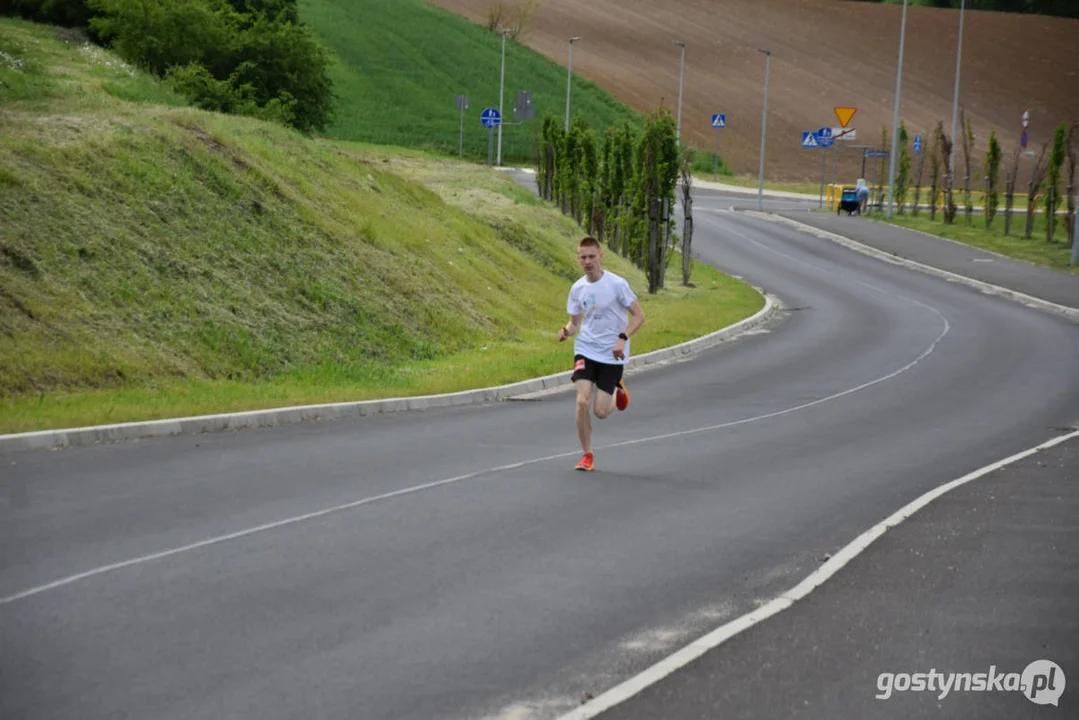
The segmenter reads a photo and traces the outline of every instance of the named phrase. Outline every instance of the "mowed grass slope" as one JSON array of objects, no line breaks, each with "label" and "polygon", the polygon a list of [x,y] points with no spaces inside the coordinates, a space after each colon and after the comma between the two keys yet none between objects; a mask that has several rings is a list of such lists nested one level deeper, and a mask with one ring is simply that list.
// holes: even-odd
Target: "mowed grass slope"
[{"label": "mowed grass slope", "polygon": [[[326,133],[347,140],[435,149],[456,154],[459,146],[461,117],[455,106],[456,94],[470,95],[470,107],[464,117],[464,148],[467,155],[487,161],[488,133],[479,121],[483,108],[499,106],[501,62],[501,35],[422,0],[299,0],[301,18],[339,58],[330,72],[339,101],[337,116]],[[511,115],[517,91],[532,91],[535,119],[503,128],[503,162],[535,162],[537,138],[544,112],[565,117],[566,69],[525,46],[507,38],[503,111],[505,123],[519,122]],[[588,81],[575,76],[572,89],[572,110],[601,132],[625,120],[638,124],[641,116]]]},{"label": "mowed grass slope", "polygon": [[[57,29],[4,19],[0,24],[0,303],[0,433],[312,403],[448,392],[563,371],[570,348],[553,342],[571,280],[578,275],[573,252],[581,230],[499,173],[477,166],[387,148],[313,140],[271,124],[188,109],[163,86],[96,48],[57,41]],[[642,300],[651,320],[634,344],[637,353],[679,342],[729,324],[759,309],[763,301],[752,288],[697,265],[694,288],[677,287]],[[609,265],[643,289],[644,276],[617,257]]]}]

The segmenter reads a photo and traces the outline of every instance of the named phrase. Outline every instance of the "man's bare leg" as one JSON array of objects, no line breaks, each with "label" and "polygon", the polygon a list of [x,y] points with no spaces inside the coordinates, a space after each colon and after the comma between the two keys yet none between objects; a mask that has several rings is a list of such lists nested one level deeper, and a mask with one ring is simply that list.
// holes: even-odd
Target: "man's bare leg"
[{"label": "man's bare leg", "polygon": [[592,399],[592,382],[585,380],[577,380],[575,384],[577,391],[576,416],[576,425],[582,449],[585,454],[592,453],[591,440],[591,432],[590,407]]},{"label": "man's bare leg", "polygon": [[615,400],[615,396],[597,389],[594,412],[597,418],[603,419],[609,416],[615,409],[616,405]]}]

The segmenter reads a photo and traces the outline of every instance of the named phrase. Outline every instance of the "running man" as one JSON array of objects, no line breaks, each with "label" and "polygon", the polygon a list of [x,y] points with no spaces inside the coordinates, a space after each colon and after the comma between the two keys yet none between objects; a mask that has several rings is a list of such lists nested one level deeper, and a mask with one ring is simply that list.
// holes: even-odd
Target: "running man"
[{"label": "running man", "polygon": [[[599,420],[608,417],[614,409],[625,410],[631,399],[622,380],[624,365],[629,356],[629,339],[645,321],[645,315],[627,281],[601,267],[603,254],[598,241],[592,237],[585,237],[579,243],[578,262],[586,274],[574,283],[569,293],[567,304],[570,321],[558,331],[559,343],[578,332],[574,345],[575,361],[572,379],[577,387],[576,424],[583,455],[575,469],[583,471],[593,471],[594,463],[591,441],[592,432],[590,408]],[[593,405],[592,386],[598,389]]]}]

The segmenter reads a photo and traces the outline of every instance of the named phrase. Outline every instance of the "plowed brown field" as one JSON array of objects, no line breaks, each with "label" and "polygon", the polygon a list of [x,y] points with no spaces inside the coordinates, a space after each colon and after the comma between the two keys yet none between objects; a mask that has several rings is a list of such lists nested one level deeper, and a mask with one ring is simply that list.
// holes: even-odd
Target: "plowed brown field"
[{"label": "plowed brown field", "polygon": [[[836,0],[541,0],[523,38],[525,44],[565,66],[569,36],[584,36],[574,47],[573,69],[634,108],[648,113],[662,102],[673,111],[677,106],[680,50],[675,41],[687,43],[682,136],[689,144],[711,151],[716,140],[709,121],[713,112],[726,112],[728,126],[720,135],[720,151],[736,173],[757,175],[766,59],[757,48],[772,50],[767,127],[766,176],[773,179],[818,179],[821,155],[800,148],[801,132],[838,124],[832,108],[846,104],[859,108],[851,125],[859,131],[855,144],[880,144],[882,126],[891,126],[902,7]],[[1022,111],[1030,109],[1030,148],[1039,149],[1058,123],[1079,121],[1079,20],[967,10],[965,17],[960,103],[972,121],[980,166],[989,130],[996,130],[1007,156],[1018,144]],[[939,119],[950,132],[959,11],[915,7],[908,9],[901,114],[911,132],[928,133]],[[436,4],[483,24],[495,0],[435,0]],[[845,181],[860,168],[860,151],[847,149],[839,155]],[[503,0],[510,8],[525,0]]]}]

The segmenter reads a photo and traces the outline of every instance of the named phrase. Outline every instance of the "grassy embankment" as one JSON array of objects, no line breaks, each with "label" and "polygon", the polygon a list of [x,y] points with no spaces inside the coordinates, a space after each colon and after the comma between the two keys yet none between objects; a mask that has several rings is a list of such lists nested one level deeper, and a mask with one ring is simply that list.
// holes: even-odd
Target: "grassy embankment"
[{"label": "grassy embankment", "polygon": [[[267,123],[192,110],[160,84],[95,48],[57,41],[57,29],[0,19],[0,273],[0,433],[302,404],[449,392],[566,370],[568,348],[553,341],[570,281],[578,275],[573,256],[580,229],[496,171],[414,152],[311,139]],[[757,292],[698,263],[693,270],[697,288],[681,288],[673,271],[666,291],[641,298],[650,320],[634,343],[637,353],[681,342],[742,319],[763,306]],[[643,289],[643,274],[618,257],[608,265]]]},{"label": "grassy embankment", "polygon": [[[501,55],[501,36],[462,17],[420,0],[299,0],[303,19],[338,57],[331,72],[341,109],[327,133],[342,139],[427,149],[457,155],[460,142],[460,114],[455,108],[456,94],[470,95],[470,109],[464,114],[464,155],[486,162],[488,151],[488,133],[478,119],[484,107],[498,107]],[[503,127],[503,163],[534,166],[541,120],[545,112],[564,118],[567,68],[509,39],[506,44],[506,72],[503,108],[506,123],[519,122],[511,115],[517,91],[532,91],[536,117],[521,124]],[[614,99],[589,80],[573,75],[572,110],[600,132],[626,121],[639,127],[641,114]],[[711,179],[714,162],[713,151],[704,148],[694,150],[694,174],[703,179]],[[720,155],[719,166],[720,180],[727,181],[730,172]],[[770,182],[768,188],[782,189]]]},{"label": "grassy embankment", "polygon": [[[436,150],[456,156],[459,146],[461,116],[455,105],[456,94],[470,95],[470,108],[464,116],[464,151],[466,156],[487,161],[489,132],[479,122],[483,108],[499,106],[501,59],[501,35],[421,0],[299,0],[301,17],[338,58],[330,73],[340,100],[338,115],[326,132],[344,140]],[[505,123],[519,122],[512,115],[517,91],[532,91],[535,119],[503,127],[503,163],[534,165],[543,113],[565,117],[566,68],[507,38],[503,111]],[[572,90],[572,110],[601,132],[626,120],[639,126],[641,115],[617,101],[590,82],[575,75]]]}]

